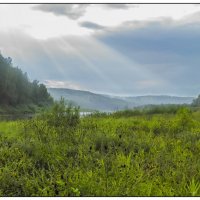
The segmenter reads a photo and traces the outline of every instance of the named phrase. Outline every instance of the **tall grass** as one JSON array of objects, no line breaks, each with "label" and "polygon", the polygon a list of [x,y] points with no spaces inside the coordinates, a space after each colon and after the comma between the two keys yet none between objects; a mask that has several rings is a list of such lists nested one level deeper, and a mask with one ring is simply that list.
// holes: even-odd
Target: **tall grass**
[{"label": "tall grass", "polygon": [[196,111],[192,111],[186,107],[177,109],[176,112],[159,112],[159,115],[153,112],[150,117],[146,113],[134,115],[121,112],[116,114],[106,115],[102,114],[80,118],[78,109],[71,106],[66,106],[63,101],[56,103],[51,110],[33,119],[10,122],[0,122],[0,196],[200,196],[200,185],[200,161],[199,157],[200,149],[200,122]]}]

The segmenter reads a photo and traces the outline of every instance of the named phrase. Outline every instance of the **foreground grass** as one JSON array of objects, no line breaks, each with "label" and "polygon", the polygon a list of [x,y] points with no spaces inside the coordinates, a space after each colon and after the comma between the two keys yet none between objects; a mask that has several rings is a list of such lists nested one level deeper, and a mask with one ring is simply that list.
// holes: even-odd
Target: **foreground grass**
[{"label": "foreground grass", "polygon": [[198,114],[183,108],[179,110],[177,114],[159,114],[132,116],[126,117],[113,115],[107,116],[91,116],[80,119],[76,118],[68,118],[62,113],[58,115],[50,114],[44,115],[43,117],[30,120],[0,123],[0,196],[200,196],[200,124]]}]

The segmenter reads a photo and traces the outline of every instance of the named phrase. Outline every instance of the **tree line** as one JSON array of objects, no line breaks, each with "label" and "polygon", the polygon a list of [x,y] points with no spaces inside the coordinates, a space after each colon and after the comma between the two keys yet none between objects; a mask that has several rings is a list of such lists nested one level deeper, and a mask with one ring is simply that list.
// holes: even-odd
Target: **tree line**
[{"label": "tree line", "polygon": [[35,105],[44,104],[50,104],[54,101],[50,95],[47,91],[47,89],[44,84],[39,84],[39,81],[35,80],[31,82],[28,78],[27,73],[23,73],[22,70],[17,67],[13,67],[12,60],[9,56],[8,58],[3,57],[1,53],[0,54],[0,105],[9,105],[14,106],[22,104],[37,104]]}]

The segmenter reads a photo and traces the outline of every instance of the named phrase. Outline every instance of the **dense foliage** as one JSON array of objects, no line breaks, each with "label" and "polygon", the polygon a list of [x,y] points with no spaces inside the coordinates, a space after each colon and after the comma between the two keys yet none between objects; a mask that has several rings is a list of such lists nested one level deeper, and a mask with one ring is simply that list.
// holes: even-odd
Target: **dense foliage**
[{"label": "dense foliage", "polygon": [[184,107],[188,107],[188,105],[180,105],[174,104],[170,104],[168,105],[149,105],[136,108],[132,109],[123,110],[113,113],[113,116],[120,117],[129,117],[137,115],[141,115],[158,114],[174,114],[180,109]]},{"label": "dense foliage", "polygon": [[6,58],[4,58],[0,53],[0,105],[9,105],[14,106],[22,104],[32,104],[30,103],[37,104],[52,103],[52,99],[47,91],[46,87],[42,84],[39,84],[39,82],[35,80],[32,82],[29,81],[26,73],[23,73],[19,68],[13,67],[12,63],[12,59],[10,57]]},{"label": "dense foliage", "polygon": [[200,196],[200,190],[200,111],[192,111],[188,108],[179,108],[176,113],[133,115],[128,117],[109,115],[97,115],[79,118],[79,110],[71,106],[65,107],[64,102],[63,101],[56,103],[50,111],[33,119],[13,122],[0,122],[0,196]]}]

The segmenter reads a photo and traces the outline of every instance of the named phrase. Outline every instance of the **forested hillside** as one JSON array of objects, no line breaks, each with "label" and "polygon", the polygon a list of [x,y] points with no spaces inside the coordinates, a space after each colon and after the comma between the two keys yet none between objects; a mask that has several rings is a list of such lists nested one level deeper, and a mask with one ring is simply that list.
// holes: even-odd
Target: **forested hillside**
[{"label": "forested hillside", "polygon": [[6,105],[11,106],[15,106],[29,104],[33,104],[37,105],[42,104],[49,104],[53,101],[46,88],[45,85],[41,84],[36,80],[32,82],[29,81],[27,74],[22,72],[22,70],[17,67],[14,67],[12,63],[12,59],[10,57],[6,58],[4,58],[0,53],[0,106],[4,106]]}]

